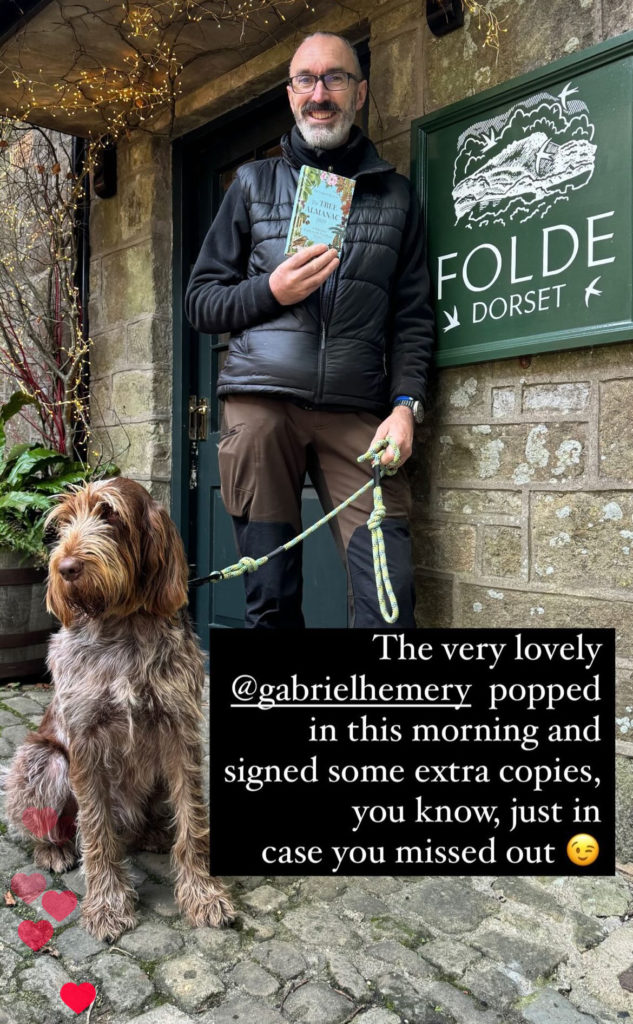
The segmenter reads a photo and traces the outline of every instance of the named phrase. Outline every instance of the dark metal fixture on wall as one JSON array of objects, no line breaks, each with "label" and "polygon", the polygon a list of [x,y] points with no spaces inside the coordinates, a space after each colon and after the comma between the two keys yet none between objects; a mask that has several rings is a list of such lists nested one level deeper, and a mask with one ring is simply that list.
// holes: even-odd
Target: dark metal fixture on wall
[{"label": "dark metal fixture on wall", "polygon": [[464,16],[462,0],[426,0],[426,13],[427,23],[432,33],[437,36],[443,36],[463,26]]}]

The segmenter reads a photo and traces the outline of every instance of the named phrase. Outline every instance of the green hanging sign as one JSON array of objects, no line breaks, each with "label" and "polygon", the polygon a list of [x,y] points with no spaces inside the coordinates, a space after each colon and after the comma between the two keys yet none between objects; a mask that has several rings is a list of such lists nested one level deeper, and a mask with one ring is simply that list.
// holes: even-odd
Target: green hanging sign
[{"label": "green hanging sign", "polygon": [[633,32],[414,121],[412,128],[413,173],[426,214],[428,254],[435,293],[439,365],[446,366],[633,338]]}]

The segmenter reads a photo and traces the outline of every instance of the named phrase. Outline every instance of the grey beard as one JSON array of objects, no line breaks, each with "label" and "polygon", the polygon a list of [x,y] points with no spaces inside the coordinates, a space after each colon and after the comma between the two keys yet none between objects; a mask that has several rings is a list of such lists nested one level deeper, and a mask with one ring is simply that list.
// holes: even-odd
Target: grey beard
[{"label": "grey beard", "polygon": [[304,116],[294,117],[303,138],[311,147],[326,150],[338,148],[347,141],[355,116],[355,112],[343,110],[339,122],[333,126],[324,125],[320,126],[307,123]]}]

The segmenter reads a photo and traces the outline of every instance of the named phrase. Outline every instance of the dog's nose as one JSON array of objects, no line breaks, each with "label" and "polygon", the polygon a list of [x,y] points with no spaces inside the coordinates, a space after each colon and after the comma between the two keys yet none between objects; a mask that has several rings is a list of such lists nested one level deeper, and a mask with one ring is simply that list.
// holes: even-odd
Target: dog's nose
[{"label": "dog's nose", "polygon": [[61,560],[58,566],[59,573],[66,581],[71,582],[77,579],[80,575],[84,566],[80,559],[73,557],[68,557]]}]

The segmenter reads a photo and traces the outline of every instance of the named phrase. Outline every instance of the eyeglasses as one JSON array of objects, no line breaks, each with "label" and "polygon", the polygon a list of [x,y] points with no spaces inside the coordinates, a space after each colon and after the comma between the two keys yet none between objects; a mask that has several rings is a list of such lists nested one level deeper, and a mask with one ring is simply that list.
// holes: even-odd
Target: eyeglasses
[{"label": "eyeglasses", "polygon": [[360,80],[351,73],[338,71],[321,75],[317,75],[304,73],[293,76],[289,78],[288,83],[294,93],[305,94],[312,92],[316,87],[318,82],[322,81],[326,90],[331,91],[343,91],[347,89],[349,85],[350,79],[359,82]]}]

